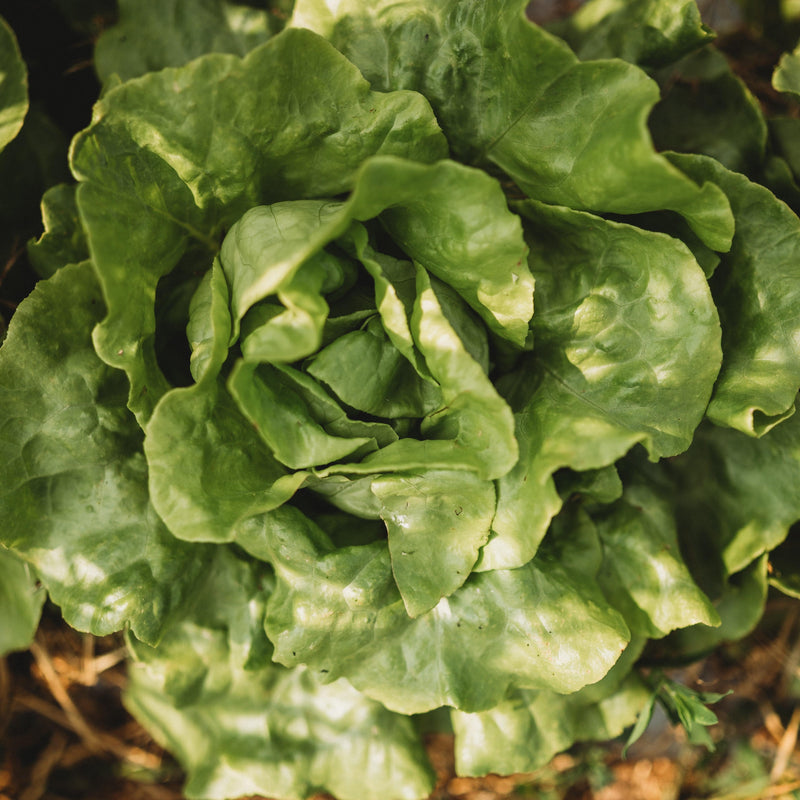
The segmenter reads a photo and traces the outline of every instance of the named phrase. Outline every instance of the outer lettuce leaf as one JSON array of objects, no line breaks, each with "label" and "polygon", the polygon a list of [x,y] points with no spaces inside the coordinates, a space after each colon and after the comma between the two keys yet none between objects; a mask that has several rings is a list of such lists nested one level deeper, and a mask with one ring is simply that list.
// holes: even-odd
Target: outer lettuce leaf
[{"label": "outer lettuce leaf", "polygon": [[0,151],[16,137],[22,127],[28,108],[28,96],[27,73],[14,33],[2,17],[0,17]]},{"label": "outer lettuce leaf", "polygon": [[659,81],[663,88],[662,98],[650,114],[649,125],[656,147],[661,151],[670,150],[707,155],[717,160],[729,169],[750,174],[757,173],[764,160],[767,140],[767,124],[757,99],[750,92],[744,82],[733,73],[724,55],[713,47],[708,47],[659,73]]},{"label": "outer lettuce leaf", "polygon": [[427,796],[433,786],[433,776],[411,720],[396,715],[357,692],[343,680],[323,686],[306,668],[289,669],[253,661],[253,653],[268,644],[258,633],[266,595],[258,562],[240,562],[223,549],[217,553],[215,569],[202,594],[207,600],[196,607],[191,616],[172,629],[156,650],[131,640],[135,660],[125,703],[151,733],[174,753],[188,773],[185,796],[210,800],[255,794],[290,800],[302,800],[316,790],[333,792],[343,800],[376,800],[388,797],[411,800]]},{"label": "outer lettuce leaf", "polygon": [[113,77],[123,81],[168,67],[178,67],[202,55],[215,52],[244,56],[247,52],[268,39],[272,33],[268,11],[233,6],[224,0],[118,0],[119,21],[102,33],[95,44],[94,65],[101,82],[107,86]]},{"label": "outer lettuce leaf", "polygon": [[610,740],[618,736],[634,722],[650,698],[651,691],[637,675],[630,675],[607,696],[591,697],[596,685],[572,694],[564,695],[551,692],[519,690],[490,710],[471,714],[453,712],[453,724],[456,736],[456,770],[459,775],[478,776],[491,772],[503,774],[530,772],[545,766],[555,755],[568,749],[577,742]]},{"label": "outer lettuce leaf", "polygon": [[[0,549],[0,605],[4,618],[0,633],[0,657],[9,651],[27,648],[35,633],[46,594],[43,588],[36,586],[36,576],[30,566],[5,549]],[[0,16],[0,152],[16,137],[22,127],[28,108],[27,73],[15,36],[5,21]],[[0,335],[5,336],[5,324],[0,320]]]},{"label": "outer lettuce leaf", "polygon": [[[640,70],[620,61],[583,63],[559,40],[525,20],[523,0],[504,0],[500,3],[476,4],[458,0],[404,3],[388,0],[366,5],[356,0],[298,0],[291,24],[312,29],[327,37],[361,70],[375,89],[385,91],[401,88],[417,89],[429,99],[457,158],[472,163],[489,163],[502,169],[532,198],[582,209],[623,213],[668,209],[682,214],[696,233],[713,249],[727,250],[733,226],[727,201],[714,185],[697,186],[654,151],[647,129],[647,117],[659,94],[657,86]],[[609,153],[625,152],[625,158],[608,158]]]},{"label": "outer lettuce leaf", "polygon": [[29,242],[27,249],[29,260],[41,277],[48,278],[58,269],[68,263],[76,263],[86,260],[89,256],[85,235],[79,217],[75,199],[75,185],[59,184],[47,190],[42,197],[41,208],[44,231],[38,240]]},{"label": "outer lettuce leaf", "polygon": [[792,52],[783,54],[775,71],[772,78],[772,84],[777,91],[787,92],[800,97],[800,45]]},{"label": "outer lettuce leaf", "polygon": [[26,649],[30,644],[38,626],[42,606],[46,598],[46,592],[43,587],[37,585],[35,572],[12,552],[5,549],[0,549],[0,604],[4,617],[0,630],[0,657],[13,650]]},{"label": "outer lettuce leaf", "polygon": [[603,549],[603,561],[598,577],[600,585],[608,599],[623,615],[632,631],[651,638],[660,638],[675,629],[697,624],[717,626],[721,621],[709,600],[698,587],[684,562],[679,549],[675,523],[669,503],[650,487],[643,484],[629,483],[622,499],[596,515],[594,519]]},{"label": "outer lettuce leaf", "polygon": [[580,573],[554,559],[535,560],[522,569],[473,575],[460,589],[418,619],[409,618],[392,576],[389,552],[384,542],[337,549],[320,529],[295,509],[285,506],[250,524],[236,541],[255,556],[272,562],[278,583],[268,605],[266,631],[276,647],[275,660],[288,666],[305,663],[316,673],[331,679],[343,676],[366,695],[401,713],[418,713],[446,704],[472,712],[490,708],[502,699],[510,684],[568,693],[600,679],[615,662],[629,640],[628,631],[620,616],[610,608],[595,586]]},{"label": "outer lettuce leaf", "polygon": [[546,691],[512,690],[508,697],[491,709],[479,713],[450,712],[455,733],[456,767],[458,775],[481,775],[491,772],[506,774],[533,771],[547,764],[553,756],[580,741],[609,739],[618,736],[627,726],[632,725],[650,697],[652,691],[636,673],[630,674],[633,662],[641,653],[644,640],[639,640],[628,647],[620,659],[602,680],[572,694],[564,695]]},{"label": "outer lettuce leaf", "polygon": [[531,266],[537,281],[537,310],[532,323],[536,344],[532,358],[503,382],[515,410],[521,457],[513,470],[498,481],[498,511],[492,528],[496,535],[484,549],[479,569],[513,568],[525,563],[534,555],[548,524],[561,505],[551,475],[563,466],[582,471],[610,465],[640,441],[654,459],[685,451],[704,413],[721,362],[719,322],[704,275],[688,250],[677,240],[567,209],[551,208],[529,201],[518,207],[525,216]]},{"label": "outer lettuce leaf", "polygon": [[78,136],[72,146],[72,169],[81,182],[77,203],[110,312],[94,335],[97,350],[108,364],[125,370],[131,383],[130,406],[144,423],[168,386],[156,362],[154,353],[155,319],[151,305],[159,279],[176,268],[182,273],[206,272],[224,232],[247,210],[260,203],[338,194],[351,188],[356,168],[371,154],[388,153],[430,161],[446,154],[446,145],[424,98],[408,92],[382,94],[371,92],[356,68],[321,39],[306,31],[286,31],[251,53],[243,62],[234,56],[210,54],[181,68],[152,73],[110,91],[95,109],[92,125]]},{"label": "outer lettuce leaf", "polygon": [[540,551],[541,557],[548,557],[578,572],[600,587],[610,604],[621,613],[635,637],[661,638],[674,629],[697,624],[716,626],[721,622],[709,600],[697,586],[681,556],[668,495],[632,476],[628,476],[624,496],[606,507],[590,504],[591,518],[581,504],[570,504],[555,518]]},{"label": "outer lettuce leaf", "polygon": [[666,662],[686,663],[701,658],[724,642],[739,640],[751,633],[763,615],[767,597],[768,583],[768,557],[766,553],[740,572],[733,575],[726,581],[720,594],[715,599],[715,606],[722,623],[717,627],[711,628],[704,625],[696,625],[673,632],[653,651],[653,657]]},{"label": "outer lettuce leaf", "polygon": [[170,535],[150,504],[147,489],[147,468],[141,452],[141,432],[124,405],[127,385],[123,374],[105,365],[92,350],[91,328],[103,315],[103,301],[90,263],[66,266],[37,288],[18,308],[0,353],[0,404],[3,432],[0,443],[2,541],[31,563],[71,626],[103,635],[128,626],[142,640],[155,643],[171,620],[190,600],[207,561],[207,549],[178,542]]},{"label": "outer lettuce leaf", "polygon": [[758,439],[734,430],[705,425],[698,430],[693,447],[684,454],[656,467],[639,463],[623,465],[623,480],[628,482],[627,471],[633,468],[648,475],[665,497],[672,497],[681,550],[696,582],[714,602],[722,622],[719,628],[713,629],[700,625],[673,633],[665,640],[664,655],[670,659],[678,656],[695,657],[710,650],[723,641],[739,639],[751,631],[761,617],[767,593],[767,561],[770,552],[785,540],[790,529],[800,518],[800,506],[797,501],[799,421],[794,416]]},{"label": "outer lettuce leaf", "polygon": [[660,67],[676,61],[714,38],[713,32],[702,23],[700,13],[695,0],[591,0],[582,6],[554,31],[568,42],[581,60],[617,58],[645,67]]},{"label": "outer lettuce leaf", "polygon": [[723,364],[708,411],[709,418],[717,424],[726,425],[756,436],[760,435],[793,413],[795,398],[800,387],[800,219],[768,190],[702,156],[672,154],[670,158],[695,179],[716,182],[728,195],[736,220],[736,232],[731,250],[715,273],[713,289],[723,328]]},{"label": "outer lettuce leaf", "polygon": [[673,482],[677,521],[682,534],[682,545],[687,553],[693,555],[692,563],[701,566],[710,560],[710,549],[720,558],[726,574],[739,572],[756,558],[778,546],[786,537],[790,527],[800,519],[800,496],[796,488],[800,485],[800,419],[794,416],[758,440],[733,430],[704,426],[698,430],[693,446],[689,451],[665,465],[663,471]]}]

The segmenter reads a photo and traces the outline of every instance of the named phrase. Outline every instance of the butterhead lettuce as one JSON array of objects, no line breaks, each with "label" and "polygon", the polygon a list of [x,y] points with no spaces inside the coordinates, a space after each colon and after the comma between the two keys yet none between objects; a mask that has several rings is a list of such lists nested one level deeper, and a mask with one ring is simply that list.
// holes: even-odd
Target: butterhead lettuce
[{"label": "butterhead lettuce", "polygon": [[[757,170],[745,177],[701,152],[657,152],[647,123],[660,95],[657,71],[705,47],[710,37],[691,2],[632,3],[651,33],[629,43],[615,3],[595,0],[558,37],[526,21],[523,2],[300,0],[284,31],[253,14],[249,29],[228,2],[172,1],[173,18],[188,25],[183,51],[166,35],[138,60],[123,42],[158,25],[166,5],[121,3],[120,29],[105,34],[97,51],[106,86],[89,126],[73,139],[69,159],[76,184],[49,191],[44,202],[45,234],[31,249],[49,275],[18,308],[0,353],[0,542],[34,571],[71,626],[98,634],[125,630],[132,661],[127,706],[188,770],[188,797],[227,798],[256,793],[289,799],[325,790],[343,799],[425,797],[434,780],[419,739],[432,711],[451,719],[460,773],[530,771],[578,739],[618,736],[653,697],[636,664],[661,641],[675,654],[694,655],[754,625],[765,596],[767,558],[799,520],[800,451],[793,413],[800,380],[798,219]],[[791,586],[795,567],[783,559],[782,587]]]}]

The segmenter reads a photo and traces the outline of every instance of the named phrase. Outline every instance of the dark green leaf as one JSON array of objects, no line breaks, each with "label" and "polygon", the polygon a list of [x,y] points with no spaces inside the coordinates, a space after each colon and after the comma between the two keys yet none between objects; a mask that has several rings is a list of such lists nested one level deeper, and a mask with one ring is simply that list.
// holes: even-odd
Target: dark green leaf
[{"label": "dark green leaf", "polygon": [[75,185],[59,184],[47,190],[42,198],[41,204],[44,232],[39,239],[28,244],[28,254],[30,261],[41,277],[46,278],[51,276],[56,270],[69,263],[75,263],[88,259],[88,250],[84,231],[81,225],[75,200]]},{"label": "dark green leaf", "polygon": [[112,77],[125,81],[168,67],[178,67],[202,55],[215,52],[244,56],[247,52],[268,39],[272,33],[268,11],[233,5],[223,0],[118,0],[119,21],[103,32],[95,44],[94,65],[102,83],[107,84]]},{"label": "dark green leaf", "polygon": [[752,435],[760,435],[793,413],[795,398],[800,387],[800,231],[800,221],[793,212],[766,189],[702,156],[672,154],[669,158],[696,179],[715,182],[728,196],[736,221],[736,231],[730,253],[726,254],[714,275],[713,290],[723,329],[723,363],[708,411],[708,417],[718,424],[731,426]]},{"label": "dark green leaf", "polygon": [[661,99],[649,117],[649,125],[656,147],[661,151],[670,150],[707,155],[719,161],[729,169],[750,174],[756,172],[764,161],[767,136],[767,125],[758,102],[741,79],[734,75],[725,58],[719,51],[709,47],[685,59],[658,76],[664,89]]},{"label": "dark green leaf", "polygon": [[92,349],[91,328],[103,316],[103,300],[90,262],[65,267],[39,286],[17,310],[0,353],[0,416],[3,428],[0,446],[2,541],[32,563],[50,595],[73,627],[102,635],[128,626],[143,641],[156,642],[173,617],[190,602],[209,556],[205,547],[190,547],[172,537],[149,504],[147,466],[141,452],[141,431],[124,405],[128,386],[122,373],[105,365]]},{"label": "dark green leaf", "polygon": [[696,0],[591,0],[583,5],[560,26],[555,28],[555,32],[566,40],[582,60],[617,58],[645,67],[658,67],[674,62],[714,38],[713,32],[702,23]]}]

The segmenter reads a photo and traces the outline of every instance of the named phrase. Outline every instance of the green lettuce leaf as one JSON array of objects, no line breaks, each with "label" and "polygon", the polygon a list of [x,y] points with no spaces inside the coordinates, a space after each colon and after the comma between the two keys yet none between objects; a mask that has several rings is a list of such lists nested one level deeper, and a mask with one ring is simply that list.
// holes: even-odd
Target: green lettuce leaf
[{"label": "green lettuce leaf", "polygon": [[372,181],[376,187],[384,182],[399,199],[387,204],[380,219],[387,232],[408,256],[458,293],[495,333],[521,347],[525,344],[528,334],[528,322],[533,312],[533,280],[526,264],[527,251],[518,217],[508,211],[507,202],[499,182],[484,173],[447,160],[430,167],[411,165],[402,170],[391,170],[388,161],[384,173],[376,169]]},{"label": "green lettuce leaf", "polygon": [[[313,297],[319,296],[324,278],[324,263],[326,256],[322,248],[347,228],[350,220],[344,203],[321,200],[283,202],[251,209],[234,225],[222,245],[220,262],[231,292],[230,303],[233,322],[232,341],[239,336],[239,323],[260,300],[275,295],[287,306],[305,289]],[[288,329],[282,339],[273,338],[271,347],[258,347],[253,354],[254,360],[295,361],[313,352],[321,340],[321,325],[302,319],[299,323],[302,345],[299,349]],[[326,305],[321,311],[322,323],[327,315]],[[285,359],[281,345],[289,345]],[[266,323],[275,326],[275,316]],[[254,327],[253,336],[260,329]],[[280,305],[274,309],[280,314]]]},{"label": "green lettuce leaf", "polygon": [[656,147],[662,152],[668,150],[706,155],[715,159],[729,169],[749,174],[756,174],[764,160],[767,141],[767,124],[758,102],[741,79],[733,73],[724,55],[713,47],[707,47],[659,73],[659,82],[663,87],[661,100],[655,106],[649,118],[649,125]]},{"label": "green lettuce leaf", "polygon": [[798,477],[798,432],[800,425],[794,416],[757,439],[737,431],[707,424],[699,428],[693,446],[684,454],[659,465],[646,464],[640,459],[628,459],[620,466],[624,482],[630,481],[629,470],[648,476],[663,496],[672,498],[681,551],[696,582],[713,601],[722,622],[718,628],[696,625],[674,633],[665,639],[663,655],[670,659],[683,656],[693,658],[708,652],[722,642],[741,638],[751,631],[761,617],[767,593],[767,565],[771,550],[783,543],[800,517],[796,488]]},{"label": "green lettuce leaf", "polygon": [[390,419],[423,417],[443,406],[442,392],[434,382],[423,380],[413,366],[395,346],[378,318],[374,318],[359,330],[350,332],[340,337],[316,354],[306,367],[309,374],[328,387],[345,404],[370,415]]},{"label": "green lettuce leaf", "polygon": [[533,353],[515,375],[503,379],[516,414],[516,434],[522,455],[513,470],[498,481],[498,513],[492,526],[495,536],[484,549],[479,569],[514,568],[533,557],[549,522],[561,505],[551,475],[563,466],[580,471],[611,465],[637,442],[643,443],[653,459],[677,454],[687,448],[706,408],[721,361],[719,322],[704,275],[689,251],[677,240],[568,209],[553,208],[527,201],[518,207],[524,215],[532,270],[537,280],[537,310],[532,323],[536,345]]},{"label": "green lettuce leaf", "polygon": [[659,643],[659,647],[653,650],[652,657],[666,663],[687,663],[703,657],[724,642],[740,640],[752,632],[763,615],[767,597],[768,583],[768,556],[763,555],[740,572],[729,577],[720,593],[713,600],[721,621],[720,625],[716,627],[697,625],[675,631]]},{"label": "green lettuce leaf", "polygon": [[514,424],[511,410],[497,392],[481,366],[467,350],[448,319],[446,299],[437,289],[437,283],[418,265],[417,270],[417,295],[411,320],[412,334],[431,374],[440,384],[445,405],[423,420],[422,433],[434,439],[451,440],[464,449],[472,452],[478,458],[479,474],[488,479],[501,477],[517,462],[517,444],[513,435]]},{"label": "green lettuce leaf", "polygon": [[792,52],[783,54],[772,76],[772,84],[775,89],[782,92],[787,92],[800,97],[800,45]]},{"label": "green lettuce leaf", "polygon": [[739,572],[755,559],[779,545],[786,537],[791,526],[800,519],[800,498],[797,491],[800,480],[800,419],[793,416],[758,440],[737,431],[706,425],[700,428],[689,451],[666,464],[661,471],[673,482],[677,522],[682,534],[682,547],[694,556],[691,562],[701,565],[709,562],[712,549],[728,574]]},{"label": "green lettuce leaf", "polygon": [[527,251],[518,217],[510,212],[499,182],[484,173],[449,160],[427,165],[389,156],[371,158],[359,169],[352,194],[346,202],[320,201],[287,202],[250,209],[233,228],[224,241],[220,260],[232,287],[232,306],[239,319],[253,304],[283,288],[321,248],[348,232],[351,222],[380,218],[382,225],[404,252],[434,275],[454,288],[494,332],[520,346],[524,346],[533,309],[533,281],[525,263]]},{"label": "green lettuce leaf", "polygon": [[149,74],[110,90],[95,108],[92,124],[74,140],[70,164],[80,183],[76,199],[108,306],[108,316],[94,334],[97,351],[106,362],[126,371],[131,383],[130,406],[144,424],[161,395],[169,388],[155,358],[156,321],[152,301],[160,278],[173,271],[184,280],[208,269],[226,230],[246,211],[259,203],[339,194],[351,188],[356,169],[370,154],[389,153],[430,162],[446,154],[446,145],[424,98],[410,92],[372,93],[357,69],[320,38],[306,31],[285,31],[243,59],[212,53],[182,67]]},{"label": "green lettuce leaf", "polygon": [[266,630],[275,647],[275,660],[290,667],[304,662],[317,674],[332,680],[343,676],[360,691],[401,713],[418,713],[446,704],[472,712],[490,708],[502,699],[510,685],[568,693],[600,679],[616,661],[629,640],[628,628],[592,583],[579,572],[551,557],[533,561],[521,569],[472,575],[462,587],[417,619],[409,618],[392,574],[390,555],[385,542],[336,549],[323,531],[295,509],[285,506],[247,525],[236,541],[250,553],[273,564],[278,581],[268,604]]},{"label": "green lettuce leaf", "polygon": [[28,108],[28,93],[27,72],[14,33],[4,19],[0,16],[0,151],[16,137],[22,127]]},{"label": "green lettuce leaf", "polygon": [[616,466],[611,465],[600,469],[577,472],[567,469],[560,471],[555,477],[559,496],[566,502],[581,498],[596,503],[604,504],[611,503],[622,496],[623,488]]},{"label": "green lettuce leaf", "polygon": [[187,797],[216,800],[258,793],[285,800],[304,800],[311,792],[328,791],[345,800],[382,800],[387,797],[412,800],[429,795],[434,779],[412,722],[364,697],[343,680],[324,685],[304,667],[288,670],[252,657],[267,644],[260,623],[268,591],[263,566],[252,560],[246,563],[220,548],[202,594],[205,599],[153,649],[129,638],[134,659],[124,703],[153,736],[176,755],[189,776],[184,790]]},{"label": "green lettuce leaf", "polygon": [[547,764],[554,755],[569,748],[576,742],[614,738],[635,721],[652,694],[649,686],[636,674],[630,672],[633,663],[641,653],[644,639],[630,645],[607,675],[600,681],[571,694],[565,695],[547,691],[512,690],[507,697],[490,710],[474,713],[452,710],[451,717],[456,737],[456,770],[459,775],[481,775],[491,772],[506,774],[531,772]]},{"label": "green lettuce leaf", "polygon": [[3,623],[0,627],[0,657],[9,652],[29,647],[38,626],[42,607],[46,598],[46,592],[43,587],[37,585],[37,578],[32,568],[13,553],[3,548],[0,552],[0,604],[4,617]]},{"label": "green lettuce leaf", "polygon": [[718,626],[720,618],[709,600],[698,587],[683,560],[679,547],[674,517],[669,503],[650,487],[642,483],[629,482],[622,499],[593,516],[603,551],[603,562],[597,578],[608,600],[621,612],[632,631],[651,638],[660,638],[675,629],[697,624]]},{"label": "green lettuce leaf", "polygon": [[496,498],[493,484],[463,470],[455,471],[427,470],[416,474],[380,476],[373,480],[370,489],[379,501],[381,516],[386,523],[393,575],[410,617],[414,618],[434,608],[443,597],[449,596],[465,582],[478,558],[480,548],[489,538],[491,520],[495,512]]},{"label": "green lettuce leaf", "polygon": [[275,457],[220,383],[211,378],[191,387],[174,389],[163,396],[147,424],[144,450],[149,468],[149,490],[153,505],[174,536],[192,542],[224,542],[232,540],[238,528],[253,517],[277,507],[290,498],[303,482],[304,472],[290,473]]},{"label": "green lettuce leaf", "polygon": [[48,278],[58,269],[68,263],[76,263],[86,260],[89,255],[84,231],[79,218],[75,197],[75,185],[59,184],[48,189],[42,197],[41,208],[44,231],[38,240],[29,242],[27,251],[30,262],[42,278]]},{"label": "green lettuce leaf", "polygon": [[425,440],[405,437],[366,457],[359,463],[337,465],[319,473],[323,477],[335,474],[354,475],[384,472],[444,469],[474,470],[483,480],[498,478],[512,468],[517,458],[517,444],[513,434],[513,419],[511,410],[497,392],[483,368],[468,351],[449,320],[457,317],[452,302],[442,284],[417,265],[416,296],[410,321],[410,329],[417,348],[424,358],[427,370],[440,386],[443,405],[426,416],[419,429]]},{"label": "green lettuce leaf", "polygon": [[[391,0],[365,5],[357,0],[298,0],[291,25],[311,29],[330,39],[362,72],[376,90],[417,89],[429,99],[454,153],[461,161],[499,166],[529,197],[580,209],[624,213],[669,209],[683,215],[698,236],[714,249],[727,250],[734,227],[726,197],[713,185],[697,185],[654,151],[647,128],[647,116],[659,97],[658,87],[639,69],[621,61],[581,62],[561,41],[525,20],[525,0],[508,0],[490,5],[451,0],[399,4]],[[625,158],[608,158],[607,153],[625,152]]]},{"label": "green lettuce leaf", "polygon": [[232,5],[224,0],[118,0],[119,18],[117,23],[104,31],[95,44],[94,65],[101,82],[107,86],[113,77],[123,82],[166,67],[177,67],[208,53],[219,52],[243,56],[273,33],[269,11]]},{"label": "green lettuce leaf", "polygon": [[645,67],[656,68],[676,61],[714,38],[714,33],[702,23],[700,12],[695,0],[591,0],[584,4],[562,24],[554,27],[554,32],[566,40],[582,60],[618,58]]},{"label": "green lettuce leaf", "polygon": [[278,302],[264,302],[253,307],[242,320],[241,350],[246,360],[253,361],[266,361],[276,363],[292,363],[313,354],[321,345],[325,326],[329,312],[329,306],[323,295],[323,289],[328,273],[328,266],[333,259],[323,250],[304,264],[276,293]]},{"label": "green lettuce leaf", "polygon": [[128,627],[142,640],[155,643],[173,618],[191,601],[197,582],[206,568],[207,549],[183,545],[172,537],[154,511],[147,493],[147,466],[141,452],[141,432],[124,405],[128,386],[123,373],[105,366],[92,349],[91,329],[103,316],[103,300],[90,262],[63,267],[50,279],[41,283],[16,311],[0,353],[0,412],[3,434],[0,438],[0,516],[3,520],[0,541],[31,563],[70,626],[102,635]]},{"label": "green lettuce leaf", "polygon": [[349,246],[372,278],[375,285],[374,300],[385,332],[391,342],[413,367],[420,377],[434,384],[423,358],[416,347],[410,327],[410,320],[416,295],[416,269],[410,261],[393,257],[377,251],[370,245],[367,230],[362,226],[353,224],[347,233],[348,242],[340,240],[343,245]]},{"label": "green lettuce leaf", "polygon": [[228,347],[232,332],[232,322],[229,310],[229,301],[230,291],[218,258],[215,258],[211,268],[204,276],[193,295],[190,303],[186,334],[191,348],[190,369],[192,376],[197,383],[207,380],[213,380],[218,374],[228,355]]},{"label": "green lettuce leaf", "polygon": [[228,385],[241,410],[257,430],[278,460],[293,469],[324,465],[351,455],[356,451],[375,450],[377,445],[376,439],[365,436],[340,436],[328,433],[316,420],[303,395],[295,390],[291,378],[285,379],[285,373],[270,365],[239,362],[232,371]]},{"label": "green lettuce leaf", "polygon": [[[511,301],[521,315],[515,337],[524,344],[532,305],[532,278],[523,263],[526,249],[518,219],[507,209],[498,185],[478,172],[445,160],[429,167],[387,157],[368,160],[357,176],[355,190],[347,202],[296,201],[254,208],[239,220],[224,241],[219,263],[200,284],[188,311],[193,373],[205,385],[172,390],[160,401],[147,427],[146,446],[154,504],[172,532],[182,539],[228,541],[243,520],[285,501],[303,481],[303,475],[288,476],[258,440],[258,435],[211,380],[223,364],[226,346],[236,338],[236,320],[243,319],[266,297],[280,293],[305,274],[322,276],[315,285],[320,291],[324,282],[322,246],[349,228],[352,220],[381,216],[381,220],[412,254],[446,277],[457,274],[458,295],[417,266],[417,283],[407,329],[429,375],[442,387],[421,379],[377,325],[339,337],[308,365],[309,373],[332,387],[347,404],[386,416],[427,414],[421,434],[442,443],[441,461],[430,463],[428,443],[412,439],[391,443],[383,429],[375,429],[384,448],[373,459],[338,470],[376,472],[429,468],[476,469],[486,480],[500,476],[513,465],[517,453],[510,410],[495,391],[484,369],[464,347],[457,332],[482,329],[459,306],[463,294],[503,329],[503,310]],[[279,371],[239,363],[227,384],[245,418],[253,422],[276,458],[293,469],[319,466],[374,449],[379,442],[365,425],[354,440],[352,423],[345,436],[316,426],[303,398],[291,399]],[[437,219],[442,231],[459,220],[470,252],[457,249],[443,257],[441,246],[429,241]],[[461,190],[440,216],[428,212],[427,203],[442,199],[442,187]],[[420,393],[418,404],[408,391],[396,397],[397,376],[414,381]],[[464,338],[488,365],[488,345],[472,332]],[[508,293],[494,291],[487,264],[498,274],[505,270]],[[277,416],[266,408],[269,395],[281,411]],[[360,349],[366,340],[368,348],[376,341],[379,352]],[[275,380],[284,387],[269,391]],[[247,357],[246,337],[241,346]]]},{"label": "green lettuce leaf", "polygon": [[792,414],[800,383],[800,222],[788,207],[763,187],[703,156],[672,154],[670,158],[695,179],[715,182],[728,195],[736,220],[736,231],[730,253],[723,257],[721,266],[716,270],[712,286],[723,329],[723,364],[708,410],[708,417],[717,424],[729,426],[753,435],[760,435]]}]

